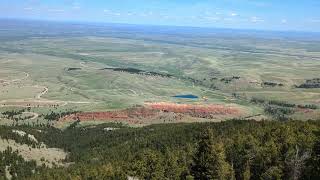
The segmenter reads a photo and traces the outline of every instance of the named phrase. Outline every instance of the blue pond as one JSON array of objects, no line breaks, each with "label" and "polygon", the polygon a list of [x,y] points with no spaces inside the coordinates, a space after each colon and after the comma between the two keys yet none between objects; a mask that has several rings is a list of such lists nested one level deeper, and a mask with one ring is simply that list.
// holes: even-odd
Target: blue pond
[{"label": "blue pond", "polygon": [[186,94],[188,95],[181,95],[171,96],[175,98],[180,98],[193,99],[197,99],[200,97],[190,94]]}]

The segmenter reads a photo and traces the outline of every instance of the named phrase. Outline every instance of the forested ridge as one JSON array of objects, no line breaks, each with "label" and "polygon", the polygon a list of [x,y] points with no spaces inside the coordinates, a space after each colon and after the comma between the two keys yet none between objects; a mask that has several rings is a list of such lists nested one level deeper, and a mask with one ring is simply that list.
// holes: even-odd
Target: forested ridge
[{"label": "forested ridge", "polygon": [[[11,130],[18,129],[34,135],[40,141],[51,147],[61,148],[70,153],[65,163],[71,163],[66,167],[57,167],[51,168],[35,166],[34,162],[17,163],[21,166],[9,166],[17,160],[22,158],[16,153],[0,152],[0,160],[7,159],[0,162],[0,177],[4,175],[6,167],[16,167],[11,172],[19,172],[12,178],[21,179],[125,179],[129,177],[143,179],[320,179],[320,121],[289,121],[285,122],[271,121],[246,121],[234,120],[219,123],[166,124],[135,128],[127,127],[120,124],[104,124],[91,127],[81,127],[76,123],[64,130],[57,129],[52,127],[40,127],[20,126],[10,127],[0,126],[0,135],[2,139],[17,139]],[[27,140],[18,142],[32,145]],[[24,172],[19,168],[27,169]],[[114,130],[105,130],[109,128]]]}]

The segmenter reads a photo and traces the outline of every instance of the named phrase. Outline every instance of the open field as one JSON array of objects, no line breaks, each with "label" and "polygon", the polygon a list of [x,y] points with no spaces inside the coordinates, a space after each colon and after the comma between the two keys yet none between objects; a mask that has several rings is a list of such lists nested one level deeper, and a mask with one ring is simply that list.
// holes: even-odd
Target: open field
[{"label": "open field", "polygon": [[[320,78],[319,72],[320,66],[320,46],[317,41],[280,38],[234,36],[202,34],[198,36],[186,36],[183,31],[179,34],[161,33],[153,36],[141,30],[133,39],[130,35],[137,30],[128,29],[116,35],[103,32],[93,35],[89,33],[74,35],[62,35],[43,37],[35,35],[27,35],[23,38],[4,39],[0,46],[0,112],[18,109],[28,108],[31,113],[38,114],[20,123],[45,122],[44,116],[51,112],[81,111],[86,112],[104,112],[129,109],[138,105],[143,105],[147,102],[161,102],[187,104],[218,105],[226,106],[234,105],[245,111],[246,116],[255,117],[264,113],[263,106],[252,103],[251,98],[259,98],[268,101],[277,101],[286,102],[298,105],[309,105],[320,106],[320,88],[296,88],[309,79]],[[288,115],[302,120],[319,118],[320,114],[319,109],[314,109],[310,112],[295,109],[295,113]],[[194,99],[176,98],[172,96],[190,94],[199,97]],[[2,117],[2,123],[11,121],[7,118]],[[221,119],[230,119],[225,117]]]}]

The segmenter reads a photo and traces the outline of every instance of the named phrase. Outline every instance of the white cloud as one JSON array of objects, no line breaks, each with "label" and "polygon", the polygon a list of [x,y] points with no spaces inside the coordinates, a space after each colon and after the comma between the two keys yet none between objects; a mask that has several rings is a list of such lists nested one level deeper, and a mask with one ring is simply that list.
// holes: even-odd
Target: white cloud
[{"label": "white cloud", "polygon": [[233,17],[238,16],[238,14],[234,12],[230,13],[230,17],[231,16]]},{"label": "white cloud", "polygon": [[250,21],[254,23],[263,22],[264,22],[264,20],[258,17],[254,16],[250,18]]},{"label": "white cloud", "polygon": [[287,19],[282,19],[281,22],[282,24],[286,24],[287,23]]}]

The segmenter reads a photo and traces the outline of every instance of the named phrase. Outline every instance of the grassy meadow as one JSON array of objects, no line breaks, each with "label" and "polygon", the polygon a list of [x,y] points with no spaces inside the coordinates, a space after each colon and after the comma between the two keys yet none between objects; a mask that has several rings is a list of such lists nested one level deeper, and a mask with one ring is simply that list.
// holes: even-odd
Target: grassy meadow
[{"label": "grassy meadow", "polygon": [[[142,105],[146,102],[170,102],[200,104],[216,104],[233,105],[245,110],[248,116],[260,114],[267,116],[264,112],[263,106],[251,102],[251,98],[259,98],[268,101],[278,101],[302,105],[310,105],[320,106],[320,88],[304,89],[295,87],[309,79],[320,78],[319,72],[320,66],[320,44],[316,41],[279,38],[235,36],[231,34],[222,36],[216,35],[206,35],[192,36],[163,34],[135,33],[128,29],[125,33],[111,34],[88,33],[70,36],[62,35],[43,37],[30,37],[6,39],[0,44],[0,99],[2,112],[17,109],[25,108],[32,104],[31,111],[41,115],[37,118],[24,121],[31,122],[43,120],[42,116],[52,111],[58,112],[70,110],[77,111],[101,111],[122,109],[138,105]],[[317,108],[307,113],[300,111],[290,115],[296,119],[315,119],[319,117],[320,112]],[[147,74],[134,73],[127,71],[116,71],[111,68],[131,68],[151,73]],[[197,95],[199,99],[179,99],[171,96],[190,94]],[[151,75],[153,73],[164,74],[168,76]],[[276,84],[271,86],[267,83]]]}]

